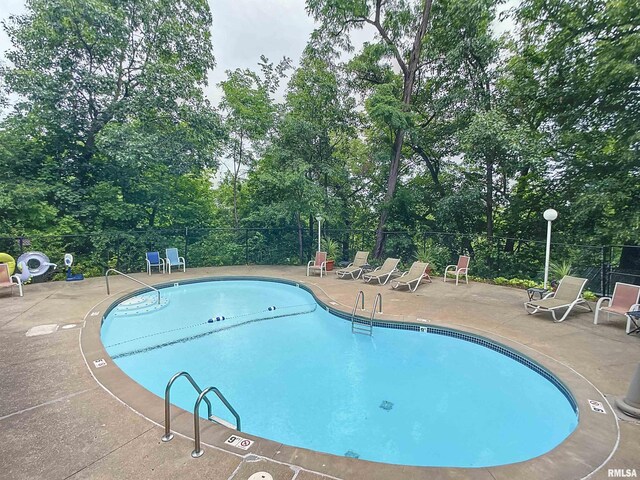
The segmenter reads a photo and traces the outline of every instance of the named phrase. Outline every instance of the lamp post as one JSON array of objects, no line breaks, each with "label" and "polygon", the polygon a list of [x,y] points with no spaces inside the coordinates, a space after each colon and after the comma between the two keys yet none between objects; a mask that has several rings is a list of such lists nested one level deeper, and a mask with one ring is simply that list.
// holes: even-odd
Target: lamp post
[{"label": "lamp post", "polygon": [[558,216],[558,212],[553,209],[547,209],[543,214],[544,219],[548,222],[547,232],[546,251],[544,278],[543,288],[546,290],[547,288],[548,278],[550,259],[551,231],[551,227],[552,223]]},{"label": "lamp post", "polygon": [[323,219],[320,214],[317,214],[316,217],[315,217],[318,222],[318,247],[317,252],[321,251],[321,223]]}]

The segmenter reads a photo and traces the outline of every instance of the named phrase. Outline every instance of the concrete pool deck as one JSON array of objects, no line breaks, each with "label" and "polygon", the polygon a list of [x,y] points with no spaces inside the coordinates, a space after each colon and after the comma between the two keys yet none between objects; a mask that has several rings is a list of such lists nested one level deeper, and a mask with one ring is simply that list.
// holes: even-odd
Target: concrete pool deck
[{"label": "concrete pool deck", "polygon": [[[640,476],[640,422],[629,418],[617,420],[607,401],[625,394],[640,359],[640,335],[625,335],[625,320],[614,317],[593,326],[593,313],[575,313],[562,323],[554,324],[549,314],[526,315],[521,304],[526,300],[525,291],[477,283],[456,286],[436,278],[413,293],[334,278],[305,277],[305,267],[238,266],[195,269],[169,275],[134,274],[137,279],[154,284],[221,275],[277,277],[305,283],[323,303],[349,312],[360,288],[367,295],[367,309],[378,291],[383,293],[384,311],[380,318],[449,327],[485,336],[520,351],[554,372],[574,392],[580,411],[580,426],[563,444],[547,454],[527,462],[499,467],[472,469],[444,469],[392,466],[317,453],[260,439],[247,452],[223,445],[231,430],[201,421],[205,454],[199,459],[191,459],[193,427],[191,414],[173,410],[173,429],[179,433],[171,442],[161,443],[163,410],[162,400],[134,383],[116,367],[96,341],[103,312],[116,299],[141,287],[124,277],[111,277],[112,296],[107,296],[103,277],[73,283],[61,282],[26,285],[24,298],[12,296],[7,288],[0,295],[0,429],[3,434],[0,446],[0,478],[16,479],[147,478],[179,478],[248,479],[254,472],[267,471],[276,480],[348,479],[497,478],[609,478],[635,470]],[[586,403],[586,398],[604,402],[606,414],[592,412]],[[52,333],[26,336],[44,331],[31,329],[51,324]],[[105,357],[108,366],[95,369],[93,360]]]}]

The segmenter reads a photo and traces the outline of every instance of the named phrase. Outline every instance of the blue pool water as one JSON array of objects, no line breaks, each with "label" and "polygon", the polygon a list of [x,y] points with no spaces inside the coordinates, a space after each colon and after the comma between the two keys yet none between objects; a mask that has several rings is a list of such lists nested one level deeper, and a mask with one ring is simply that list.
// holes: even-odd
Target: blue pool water
[{"label": "blue pool water", "polygon": [[[243,431],[282,443],[338,455],[388,463],[421,466],[481,467],[520,462],[548,452],[570,435],[577,425],[577,415],[566,396],[553,383],[527,366],[489,348],[468,341],[437,334],[375,327],[373,337],[351,333],[351,323],[326,312],[305,289],[274,282],[241,280],[194,283],[160,290],[166,305],[152,313],[137,313],[147,302],[148,294],[136,297],[110,311],[102,327],[102,342],[118,366],[138,383],[161,397],[168,379],[178,371],[187,370],[202,387],[217,386],[241,416]],[[172,403],[191,412],[197,395],[182,378],[172,388]],[[214,395],[214,415],[234,421]],[[200,414],[207,416],[204,404]]]}]

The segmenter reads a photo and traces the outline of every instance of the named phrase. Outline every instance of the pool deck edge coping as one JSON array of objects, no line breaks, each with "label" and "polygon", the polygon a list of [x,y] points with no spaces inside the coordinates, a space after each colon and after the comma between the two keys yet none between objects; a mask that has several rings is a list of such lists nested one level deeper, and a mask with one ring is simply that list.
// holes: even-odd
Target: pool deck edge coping
[{"label": "pool deck edge coping", "polygon": [[[250,452],[241,452],[225,445],[224,441],[234,430],[208,422],[201,423],[203,444],[243,457],[252,454],[299,467],[309,471],[339,477],[347,472],[366,472],[367,478],[387,478],[391,475],[395,478],[450,478],[455,472],[468,478],[519,478],[535,473],[543,478],[566,478],[566,469],[570,469],[579,478],[587,477],[603,465],[615,450],[619,439],[619,429],[616,416],[604,395],[584,377],[570,367],[537,350],[495,333],[472,327],[451,326],[443,322],[429,321],[428,325],[480,335],[522,354],[525,349],[526,355],[552,373],[569,388],[577,402],[580,413],[577,428],[562,444],[544,455],[522,462],[501,466],[476,468],[412,467],[357,460],[285,445],[244,433],[240,433],[256,442]],[[164,400],[140,386],[117,367],[109,357],[100,340],[100,328],[103,317],[91,317],[85,316],[85,327],[80,330],[80,345],[86,364],[96,381],[112,395],[135,412],[157,425],[162,426],[164,422]],[[210,280],[237,280],[244,279],[278,281],[283,283],[304,285],[323,306],[350,315],[347,310],[328,305],[335,300],[320,286],[313,282],[304,282],[283,278],[237,275],[225,275],[216,277],[202,277],[158,284],[154,287],[200,282]],[[172,431],[188,438],[193,438],[193,415],[172,405]],[[424,326],[425,322],[396,315],[385,314],[379,318],[386,322],[410,323]],[[588,400],[602,401],[610,410],[605,414],[595,413],[588,407]],[[146,290],[138,289],[119,297],[112,305]],[[91,365],[94,358],[107,360],[107,366],[100,368]],[[111,300],[113,296],[102,300],[98,305]]]}]

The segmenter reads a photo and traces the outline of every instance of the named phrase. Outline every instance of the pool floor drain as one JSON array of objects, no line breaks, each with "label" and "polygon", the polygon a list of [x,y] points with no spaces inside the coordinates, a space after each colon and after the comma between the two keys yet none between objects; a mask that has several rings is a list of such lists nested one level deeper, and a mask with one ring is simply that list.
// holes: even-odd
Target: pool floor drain
[{"label": "pool floor drain", "polygon": [[355,452],[351,450],[348,450],[344,455],[345,457],[356,458],[356,459],[360,457],[360,455]]},{"label": "pool floor drain", "polygon": [[388,411],[392,409],[393,407],[393,403],[388,401],[383,401],[380,406],[380,408],[381,408]]}]

